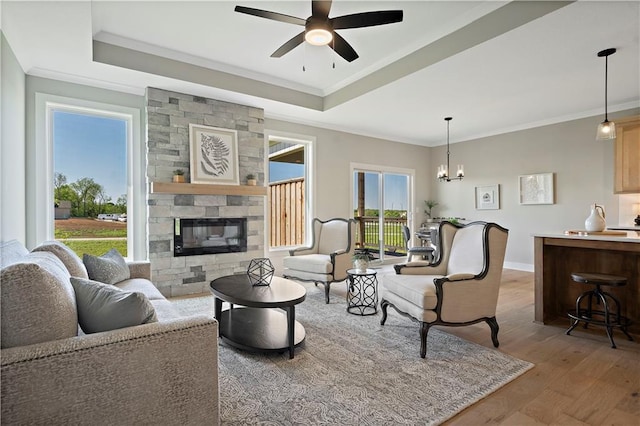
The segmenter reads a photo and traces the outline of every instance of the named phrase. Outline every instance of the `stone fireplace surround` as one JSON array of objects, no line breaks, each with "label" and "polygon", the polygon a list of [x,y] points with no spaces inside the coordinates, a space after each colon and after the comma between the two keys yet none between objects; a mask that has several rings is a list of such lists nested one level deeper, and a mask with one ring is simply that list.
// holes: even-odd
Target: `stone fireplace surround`
[{"label": "stone fireplace surround", "polygon": [[[265,196],[177,194],[148,191],[148,247],[153,282],[165,297],[209,292],[209,281],[221,276],[245,272],[251,259],[264,256],[265,222]],[[180,168],[184,170],[188,182],[190,165],[189,154],[189,123],[237,130],[238,134],[239,177],[242,185],[247,174],[252,173],[258,177],[258,185],[264,185],[264,113],[262,109],[148,87],[146,93],[147,137],[147,178],[149,182],[171,182],[173,169]],[[173,219],[178,217],[247,217],[247,251],[239,253],[225,253],[179,257],[173,257]]]}]

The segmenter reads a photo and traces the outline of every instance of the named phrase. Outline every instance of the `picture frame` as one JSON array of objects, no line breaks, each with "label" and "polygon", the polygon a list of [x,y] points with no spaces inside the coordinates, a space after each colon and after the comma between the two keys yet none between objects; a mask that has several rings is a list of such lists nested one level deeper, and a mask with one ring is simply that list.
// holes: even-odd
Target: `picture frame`
[{"label": "picture frame", "polygon": [[189,128],[190,154],[190,171],[192,183],[239,185],[238,153],[237,130],[213,127],[190,123]]},{"label": "picture frame", "polygon": [[521,175],[518,177],[519,199],[519,204],[524,205],[554,204],[554,173],[537,173],[535,174]]},{"label": "picture frame", "polygon": [[477,210],[496,210],[500,208],[500,194],[499,190],[500,188],[499,184],[489,185],[479,186],[475,187],[475,199],[476,201],[475,206]]}]

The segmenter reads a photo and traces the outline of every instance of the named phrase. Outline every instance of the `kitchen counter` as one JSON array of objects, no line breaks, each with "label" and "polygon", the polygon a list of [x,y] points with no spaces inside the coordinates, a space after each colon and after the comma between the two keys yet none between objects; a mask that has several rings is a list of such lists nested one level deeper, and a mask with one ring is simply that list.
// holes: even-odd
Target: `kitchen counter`
[{"label": "kitchen counter", "polygon": [[567,311],[575,309],[575,301],[582,292],[590,290],[593,286],[572,282],[571,272],[607,273],[627,277],[628,281],[626,286],[606,289],[617,297],[621,304],[621,313],[633,322],[629,329],[631,333],[640,334],[640,236],[635,232],[630,231],[623,235],[586,235],[566,234],[562,232],[554,232],[534,234],[535,319],[536,321],[546,324],[557,323],[569,326]]}]

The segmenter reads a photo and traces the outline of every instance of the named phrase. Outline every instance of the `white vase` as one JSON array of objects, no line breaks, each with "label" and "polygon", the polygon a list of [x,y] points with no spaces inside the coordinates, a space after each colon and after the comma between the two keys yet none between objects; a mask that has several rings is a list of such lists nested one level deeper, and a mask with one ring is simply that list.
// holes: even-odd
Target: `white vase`
[{"label": "white vase", "polygon": [[586,231],[591,232],[599,232],[604,230],[606,226],[605,213],[603,207],[599,205],[595,204],[591,206],[591,212],[589,217],[585,221],[585,227]]}]

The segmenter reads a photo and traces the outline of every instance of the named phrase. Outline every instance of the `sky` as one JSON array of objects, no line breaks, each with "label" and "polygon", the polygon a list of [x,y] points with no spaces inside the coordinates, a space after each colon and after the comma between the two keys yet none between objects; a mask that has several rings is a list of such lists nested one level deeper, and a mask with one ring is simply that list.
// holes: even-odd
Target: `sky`
[{"label": "sky", "polygon": [[279,162],[271,161],[269,163],[269,182],[271,183],[295,178],[304,177],[305,171],[304,164]]},{"label": "sky", "polygon": [[101,117],[60,111],[55,111],[53,117],[54,173],[61,173],[67,177],[67,185],[75,182],[84,177],[91,178],[97,183],[103,186],[107,195],[111,197],[111,201],[115,203],[119,197],[127,193],[126,158],[126,121],[112,118]]},{"label": "sky", "polygon": [[[408,206],[408,177],[396,174],[384,173],[384,202],[385,200],[384,210],[406,210]],[[378,180],[379,176],[377,173],[365,172],[365,209],[375,209],[379,208],[379,201]],[[357,205],[357,190],[354,190],[354,209]],[[354,178],[354,188],[357,188],[357,183]]]}]

